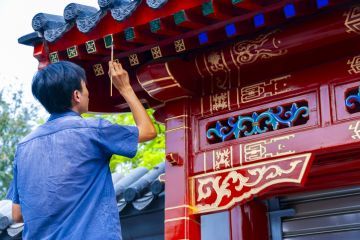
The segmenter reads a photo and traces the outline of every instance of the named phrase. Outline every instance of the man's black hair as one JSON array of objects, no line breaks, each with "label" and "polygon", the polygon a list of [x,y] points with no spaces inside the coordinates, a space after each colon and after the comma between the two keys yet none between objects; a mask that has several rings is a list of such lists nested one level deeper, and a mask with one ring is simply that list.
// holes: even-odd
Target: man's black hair
[{"label": "man's black hair", "polygon": [[66,61],[61,61],[49,65],[43,69],[38,71],[35,75],[32,82],[32,92],[34,96],[45,108],[49,113],[60,113],[65,112],[70,110],[72,106],[72,95],[75,90],[82,91],[81,81],[86,81],[86,77],[85,72],[83,68],[73,63]]}]

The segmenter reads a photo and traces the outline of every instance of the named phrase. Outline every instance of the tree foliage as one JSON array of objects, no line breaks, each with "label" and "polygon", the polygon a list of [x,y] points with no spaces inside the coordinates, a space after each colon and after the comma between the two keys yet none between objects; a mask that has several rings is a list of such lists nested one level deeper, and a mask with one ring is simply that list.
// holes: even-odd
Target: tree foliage
[{"label": "tree foliage", "polygon": [[31,131],[35,115],[36,109],[33,105],[29,106],[24,106],[23,101],[23,92],[20,90],[11,94],[10,98],[5,97],[4,90],[0,91],[0,145],[1,149],[0,156],[0,199],[4,198],[7,190],[12,179],[12,168],[16,147],[19,141]]},{"label": "tree foliage", "polygon": [[[149,169],[153,167],[163,161],[165,157],[165,125],[157,123],[153,116],[154,111],[150,109],[151,110],[147,110],[157,130],[158,135],[154,140],[139,144],[137,153],[135,157],[131,159],[126,157],[117,155],[113,155],[110,161],[110,168],[112,172],[116,170],[126,174],[130,170],[139,166],[143,166]],[[135,122],[131,113],[123,113],[119,114],[83,114],[82,117],[98,117],[103,118],[115,123],[122,125],[135,125]]]}]

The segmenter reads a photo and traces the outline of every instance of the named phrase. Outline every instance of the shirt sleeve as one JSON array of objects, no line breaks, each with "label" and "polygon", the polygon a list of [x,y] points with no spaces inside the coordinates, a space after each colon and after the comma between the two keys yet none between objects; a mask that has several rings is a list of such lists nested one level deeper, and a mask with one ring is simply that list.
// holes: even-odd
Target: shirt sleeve
[{"label": "shirt sleeve", "polygon": [[131,158],[135,156],[137,151],[138,139],[139,132],[137,127],[131,126],[126,126],[115,124],[113,124],[107,120],[101,119],[99,127],[100,142],[106,153],[110,155],[115,154]]},{"label": "shirt sleeve", "polygon": [[14,203],[16,204],[20,204],[19,199],[18,191],[17,186],[17,169],[16,164],[14,164],[13,177],[13,179],[8,190],[6,197],[6,199],[10,200]]}]

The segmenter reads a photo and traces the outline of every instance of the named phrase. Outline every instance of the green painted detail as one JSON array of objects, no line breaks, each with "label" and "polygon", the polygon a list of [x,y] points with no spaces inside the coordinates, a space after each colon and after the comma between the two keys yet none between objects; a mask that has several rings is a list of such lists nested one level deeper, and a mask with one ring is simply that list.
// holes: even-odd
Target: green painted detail
[{"label": "green painted detail", "polygon": [[78,54],[76,46],[72,46],[74,47],[67,48],[67,52],[68,58],[73,58],[77,56],[78,56]]},{"label": "green painted detail", "polygon": [[113,38],[112,34],[105,36],[104,39],[105,46],[106,48],[110,48],[113,44]]},{"label": "green painted detail", "polygon": [[87,53],[92,53],[96,52],[96,48],[95,41],[93,40],[89,41],[86,42],[86,47]]},{"label": "green painted detail", "polygon": [[57,52],[53,52],[49,54],[49,59],[51,63],[54,63],[59,61],[58,53]]},{"label": "green painted detail", "polygon": [[161,25],[159,17],[158,19],[155,19],[151,21],[150,21],[149,25],[150,23],[150,28],[151,32],[156,32],[161,29]]},{"label": "green painted detail", "polygon": [[135,28],[131,27],[124,30],[125,35],[125,39],[128,41],[130,41],[134,39],[135,38],[135,34],[134,29]]},{"label": "green painted detail", "polygon": [[214,9],[213,4],[210,0],[209,2],[206,2],[202,4],[202,12],[204,16],[210,15],[210,14],[214,13]]},{"label": "green painted detail", "polygon": [[178,25],[186,21],[185,15],[185,11],[183,10],[180,11],[175,13],[174,16],[174,21],[176,25]]},{"label": "green painted detail", "polygon": [[232,0],[232,4],[235,4],[233,5],[240,3],[244,1],[242,0]]}]

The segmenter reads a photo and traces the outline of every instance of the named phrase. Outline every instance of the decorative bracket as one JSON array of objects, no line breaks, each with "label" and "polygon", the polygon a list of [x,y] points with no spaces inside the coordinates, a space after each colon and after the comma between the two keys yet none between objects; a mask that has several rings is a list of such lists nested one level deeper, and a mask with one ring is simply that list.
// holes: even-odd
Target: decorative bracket
[{"label": "decorative bracket", "polygon": [[192,205],[199,211],[196,213],[212,212],[230,208],[236,203],[243,203],[249,201],[256,196],[260,196],[271,188],[278,186],[289,186],[303,185],[312,163],[311,153],[306,153],[277,159],[224,170],[206,174],[197,175],[189,179],[193,194]]}]

